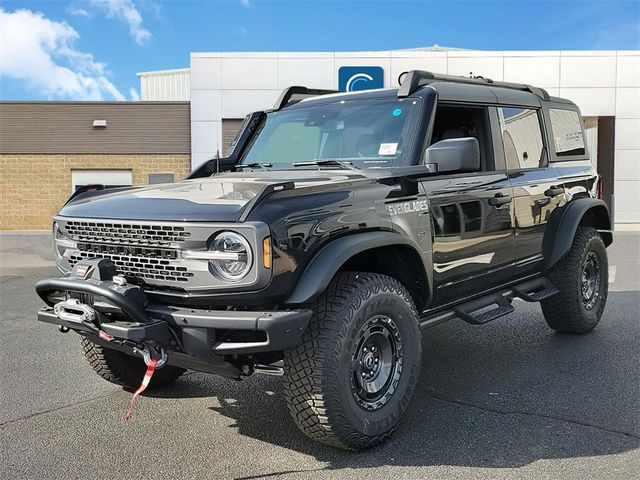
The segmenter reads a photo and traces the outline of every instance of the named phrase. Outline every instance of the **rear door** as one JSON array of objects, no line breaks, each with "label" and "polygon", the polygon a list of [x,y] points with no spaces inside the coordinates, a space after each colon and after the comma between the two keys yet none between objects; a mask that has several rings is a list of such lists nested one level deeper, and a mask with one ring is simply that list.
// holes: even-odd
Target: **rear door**
[{"label": "rear door", "polygon": [[548,165],[548,153],[545,148],[541,109],[530,107],[501,106],[497,108],[506,168],[513,187],[513,208],[515,224],[516,246],[516,258],[515,273],[516,277],[523,277],[539,271],[543,263],[542,246],[546,224],[553,210],[564,203],[564,189],[562,184],[558,182],[558,173],[556,168]]},{"label": "rear door", "polygon": [[487,107],[460,107],[460,111],[452,107],[439,108],[436,113],[432,143],[438,140],[456,135],[472,136],[478,139],[481,152],[481,168],[479,172],[440,175],[426,179],[423,184],[429,198],[433,226],[434,300],[440,305],[493,288],[509,280],[514,275],[515,247],[513,220],[513,192],[507,172],[495,170],[494,152],[497,148],[491,135],[491,124],[497,129],[497,119]]}]

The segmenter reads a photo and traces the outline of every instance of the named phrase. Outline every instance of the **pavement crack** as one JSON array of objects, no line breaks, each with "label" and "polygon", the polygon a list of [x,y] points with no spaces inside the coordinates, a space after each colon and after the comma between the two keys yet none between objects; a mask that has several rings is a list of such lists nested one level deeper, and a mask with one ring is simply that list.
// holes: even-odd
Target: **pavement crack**
[{"label": "pavement crack", "polygon": [[595,429],[604,432],[625,436],[636,440],[640,440],[640,435],[599,425],[583,422],[576,420],[548,414],[515,410],[505,410],[472,403],[454,398],[432,390],[427,390],[426,395],[433,399],[444,402],[474,408],[493,413],[505,415],[521,415],[533,417],[549,419],[568,423],[576,425]]},{"label": "pavement crack", "polygon": [[87,404],[95,401],[104,399],[112,395],[113,393],[112,391],[111,393],[89,399],[83,400],[77,402],[46,410],[38,412],[14,419],[8,420],[4,422],[0,422],[0,427],[4,427],[8,425],[50,413],[81,405]]}]

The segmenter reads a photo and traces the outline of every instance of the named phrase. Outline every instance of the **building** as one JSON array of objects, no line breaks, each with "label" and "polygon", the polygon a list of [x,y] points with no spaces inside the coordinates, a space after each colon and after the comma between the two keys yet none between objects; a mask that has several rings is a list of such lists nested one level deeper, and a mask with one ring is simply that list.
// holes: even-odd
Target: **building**
[{"label": "building", "polygon": [[[616,223],[640,223],[640,69],[640,51],[478,51],[442,48],[437,46],[422,49],[370,52],[215,52],[191,53],[191,68],[174,71],[140,73],[142,100],[189,98],[191,103],[191,161],[193,167],[225,150],[246,114],[272,106],[282,89],[294,85],[331,89],[353,89],[398,86],[398,76],[406,70],[419,69],[455,75],[478,75],[496,80],[526,83],[545,88],[551,95],[569,98],[579,106],[585,118],[587,140],[594,162],[603,178]],[[190,76],[189,81],[180,80],[181,93],[176,92],[176,77]]]},{"label": "building", "polygon": [[0,102],[0,230],[46,230],[51,228],[51,219],[77,187],[89,184],[128,185],[167,182],[183,178],[190,170],[190,106],[188,102]]}]

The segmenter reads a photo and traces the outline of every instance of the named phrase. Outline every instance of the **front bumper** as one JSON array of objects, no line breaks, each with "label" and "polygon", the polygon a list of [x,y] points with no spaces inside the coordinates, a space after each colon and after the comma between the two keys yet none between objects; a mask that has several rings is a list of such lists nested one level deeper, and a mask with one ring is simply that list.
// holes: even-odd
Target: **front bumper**
[{"label": "front bumper", "polygon": [[[311,310],[255,311],[231,311],[190,309],[148,304],[144,307],[117,291],[111,282],[97,282],[67,277],[42,279],[36,285],[36,292],[48,306],[38,311],[38,320],[70,329],[92,338],[108,347],[125,351],[136,345],[153,345],[165,349],[169,354],[168,364],[209,372],[205,364],[218,364],[228,356],[249,355],[287,350],[299,344],[312,314]],[[71,303],[67,300],[70,296],[76,298]]]}]

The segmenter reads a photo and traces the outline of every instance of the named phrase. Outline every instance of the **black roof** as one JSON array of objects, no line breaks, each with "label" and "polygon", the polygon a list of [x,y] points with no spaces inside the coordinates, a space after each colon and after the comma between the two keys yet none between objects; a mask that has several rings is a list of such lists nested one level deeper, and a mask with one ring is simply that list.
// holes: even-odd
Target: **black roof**
[{"label": "black roof", "polygon": [[[345,92],[309,90],[307,95],[299,95],[306,98],[301,104],[299,99],[280,105],[276,105],[275,109],[302,106],[320,105],[345,100],[368,100],[386,98],[418,97],[428,95],[433,92],[437,92],[440,100],[456,102],[477,102],[475,103],[532,106],[540,106],[542,102],[547,102],[574,105],[571,101],[556,97],[552,97],[543,89],[529,85],[504,82],[495,82],[489,79],[481,78],[472,78],[435,74],[428,72],[413,71],[405,73],[402,85],[398,88],[379,89],[354,92]],[[288,91],[294,89],[296,94],[300,93],[305,87],[292,87],[281,94],[281,100],[285,97]]]}]

